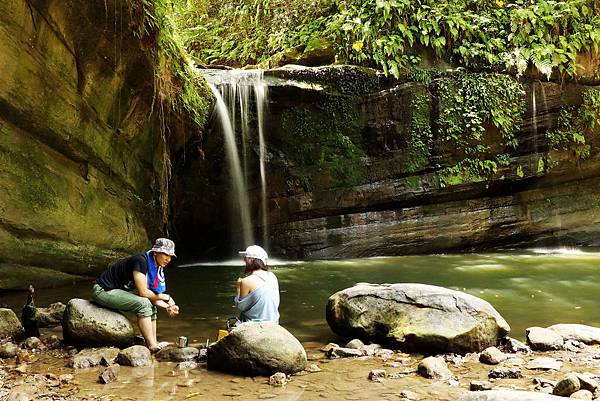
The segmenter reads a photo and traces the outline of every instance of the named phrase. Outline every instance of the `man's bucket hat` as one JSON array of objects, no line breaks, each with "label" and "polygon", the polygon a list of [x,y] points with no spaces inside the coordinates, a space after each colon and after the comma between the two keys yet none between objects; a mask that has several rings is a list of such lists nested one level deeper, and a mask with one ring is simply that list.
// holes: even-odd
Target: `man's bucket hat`
[{"label": "man's bucket hat", "polygon": [[248,247],[247,247],[245,251],[239,251],[239,254],[244,256],[245,257],[259,259],[265,264],[267,264],[268,256],[267,252],[261,247],[257,245],[252,245]]},{"label": "man's bucket hat", "polygon": [[176,258],[175,249],[175,245],[173,241],[169,239],[165,238],[157,238],[154,243],[153,247],[150,250],[150,252],[157,252],[166,254]]}]

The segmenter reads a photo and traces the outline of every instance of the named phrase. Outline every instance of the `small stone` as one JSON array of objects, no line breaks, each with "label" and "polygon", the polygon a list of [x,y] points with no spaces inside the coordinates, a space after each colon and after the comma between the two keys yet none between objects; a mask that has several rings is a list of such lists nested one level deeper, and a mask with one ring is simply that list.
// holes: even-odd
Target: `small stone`
[{"label": "small stone", "polygon": [[30,395],[23,392],[18,391],[14,391],[10,393],[6,399],[6,401],[29,401],[34,399]]},{"label": "small stone", "polygon": [[549,357],[539,357],[530,361],[526,366],[527,369],[534,370],[554,370],[558,371],[562,368],[563,363],[553,358]]},{"label": "small stone", "polygon": [[19,350],[19,347],[15,344],[11,342],[7,342],[5,343],[0,345],[0,358],[14,358],[17,354]]},{"label": "small stone", "polygon": [[589,373],[581,373],[583,374],[576,373],[580,383],[580,388],[583,390],[587,390],[591,392],[591,393],[595,393],[595,392],[598,387],[598,383],[595,379],[595,376]]},{"label": "small stone", "polygon": [[265,393],[258,396],[258,399],[270,399],[275,398],[278,396],[274,394]]},{"label": "small stone", "polygon": [[517,352],[522,352],[526,354],[532,354],[531,348],[524,343],[520,341],[510,337],[505,337],[500,341],[503,347],[506,352],[516,353]]},{"label": "small stone", "polygon": [[368,376],[368,379],[372,381],[380,382],[387,377],[387,374],[385,370],[381,369],[375,369],[370,372]]},{"label": "small stone", "polygon": [[144,346],[139,345],[135,345],[124,349],[120,351],[117,357],[117,363],[123,365],[135,367],[146,366],[150,365],[152,361],[150,350]]},{"label": "small stone", "polygon": [[531,327],[526,329],[526,333],[527,341],[530,346],[532,350],[538,351],[559,350],[563,348],[564,343],[563,339],[560,335],[555,332],[551,330],[539,327]]},{"label": "small stone", "polygon": [[184,380],[177,382],[177,386],[182,387],[192,387],[194,383],[193,379],[188,379]]},{"label": "small stone", "polygon": [[284,374],[286,373],[278,372],[269,377],[269,384],[273,386],[283,386],[288,383],[287,376]]},{"label": "small stone", "polygon": [[197,368],[198,365],[199,364],[193,361],[186,361],[178,364],[177,367],[180,370],[191,370]]},{"label": "small stone", "polygon": [[318,367],[319,366],[315,364],[311,364],[305,368],[305,372],[306,371],[310,373],[314,373],[322,371],[322,369]]},{"label": "small stone", "polygon": [[356,357],[363,356],[364,354],[362,350],[347,348],[337,347],[339,348],[332,348],[327,352],[327,356],[331,359],[350,357]]},{"label": "small stone", "polygon": [[328,343],[327,345],[323,346],[320,350],[327,353],[328,352],[332,349],[335,348],[339,348],[341,347],[337,344],[333,343]]},{"label": "small stone", "polygon": [[555,395],[566,397],[570,396],[572,394],[577,391],[581,389],[580,381],[575,373],[569,373],[564,377],[560,380],[559,380],[554,388],[553,393]]},{"label": "small stone", "polygon": [[450,371],[447,367],[446,363],[444,359],[440,357],[427,357],[420,362],[418,366],[418,373],[422,376],[427,378],[440,379],[444,380],[449,379],[452,375]]},{"label": "small stone", "polygon": [[120,365],[116,364],[113,364],[109,366],[101,373],[99,377],[99,381],[104,384],[107,384],[116,381],[117,379],[120,368]]},{"label": "small stone", "polygon": [[40,350],[45,348],[45,347],[41,340],[37,337],[29,337],[22,343],[22,347],[29,350]]},{"label": "small stone", "polygon": [[53,349],[57,349],[61,347],[61,340],[56,335],[52,335],[49,337],[47,337],[42,340],[43,343],[46,347],[47,348],[51,350]]},{"label": "small stone", "polygon": [[374,355],[377,357],[378,357],[385,361],[392,358],[394,355],[394,351],[393,351],[389,349],[382,349],[384,348],[376,350],[376,351]]},{"label": "small stone", "polygon": [[493,369],[488,373],[488,378],[501,379],[518,379],[523,377],[521,370],[518,368],[514,368],[501,366]]},{"label": "small stone", "polygon": [[69,384],[73,381],[74,377],[74,375],[72,374],[63,374],[58,377],[58,378],[61,384]]},{"label": "small stone", "polygon": [[348,348],[358,349],[362,349],[365,345],[360,339],[354,339],[347,343],[345,347]]},{"label": "small stone", "polygon": [[472,381],[470,384],[470,391],[480,391],[491,390],[492,388],[492,384],[488,381]]},{"label": "small stone", "polygon": [[416,393],[409,390],[402,390],[400,393],[400,397],[405,399],[406,400],[415,400],[419,397],[418,396]]},{"label": "small stone", "polygon": [[504,360],[508,359],[508,356],[501,352],[498,348],[494,347],[489,347],[480,353],[479,359],[482,363],[494,365],[498,364]]},{"label": "small stone", "polygon": [[587,400],[589,401],[593,400],[593,393],[587,390],[579,390],[571,394],[570,398],[574,399]]}]

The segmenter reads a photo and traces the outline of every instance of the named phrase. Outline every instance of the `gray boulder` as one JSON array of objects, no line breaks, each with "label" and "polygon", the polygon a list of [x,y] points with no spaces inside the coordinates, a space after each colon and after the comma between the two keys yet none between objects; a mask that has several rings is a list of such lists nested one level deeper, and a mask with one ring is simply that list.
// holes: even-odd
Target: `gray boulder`
[{"label": "gray boulder", "polygon": [[6,308],[0,308],[0,338],[13,338],[22,332],[23,330],[21,323],[14,312],[10,309]]},{"label": "gray boulder", "polygon": [[481,391],[466,393],[461,396],[457,401],[564,401],[566,398],[542,393],[522,391],[504,390],[490,390],[488,391]]},{"label": "gray boulder", "polygon": [[362,283],[333,294],[329,299],[326,312],[327,321],[334,332],[342,336],[385,343],[392,343],[406,350],[413,351],[456,353],[478,352],[490,346],[495,346],[500,338],[504,336],[510,331],[510,327],[498,312],[486,301],[465,293],[435,286],[411,283],[378,285]]},{"label": "gray boulder", "polygon": [[563,338],[563,340],[575,340],[589,345],[596,344],[600,344],[600,328],[578,324],[557,324],[549,327],[546,329],[552,330]]},{"label": "gray boulder", "polygon": [[134,328],[130,321],[121,313],[101,307],[86,300],[80,299],[73,299],[68,302],[62,321],[63,333],[63,338],[70,343],[87,345],[92,346],[125,346],[133,344],[134,338]]},{"label": "gray boulder", "polygon": [[246,322],[233,329],[228,335],[209,348],[207,354],[208,368],[232,373],[269,376],[277,372],[289,374],[301,371],[305,368],[307,361],[306,352],[298,340],[284,328],[272,322]]},{"label": "gray boulder", "polygon": [[111,347],[109,348],[90,348],[82,350],[72,357],[67,366],[77,369],[83,369],[98,366],[103,360],[107,361],[111,364],[115,361],[120,351],[118,348]]},{"label": "gray boulder", "polygon": [[66,309],[66,305],[61,302],[58,302],[51,304],[46,308],[37,308],[37,313],[35,318],[40,328],[47,327],[55,327],[61,324],[65,309]]},{"label": "gray boulder", "polygon": [[150,351],[147,347],[140,345],[134,345],[120,351],[117,357],[117,363],[121,365],[136,367],[152,365],[152,357]]},{"label": "gray boulder", "polygon": [[539,351],[559,350],[564,348],[564,341],[561,335],[552,330],[539,327],[531,327],[526,329],[526,338],[528,343],[532,350]]}]

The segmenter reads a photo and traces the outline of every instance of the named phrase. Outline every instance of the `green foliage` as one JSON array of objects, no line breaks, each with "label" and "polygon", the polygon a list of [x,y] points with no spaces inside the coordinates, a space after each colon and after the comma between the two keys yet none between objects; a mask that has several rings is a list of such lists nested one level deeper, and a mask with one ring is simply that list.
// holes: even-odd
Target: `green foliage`
[{"label": "green foliage", "polygon": [[553,67],[568,75],[576,75],[576,54],[597,49],[600,44],[600,10],[596,0],[494,0],[314,0],[309,4],[279,0],[241,0],[234,2],[207,0],[196,2],[188,1],[178,14],[184,29],[184,41],[200,60],[206,63],[218,62],[233,65],[257,63],[287,48],[306,45],[316,38],[325,38],[334,44],[339,60],[346,62],[379,66],[387,73],[399,77],[404,69],[418,63],[420,59],[416,54],[419,48],[428,48],[438,56],[470,68],[515,72],[518,76],[529,66],[534,66],[549,77]]},{"label": "green foliage", "polygon": [[559,114],[557,125],[555,129],[546,131],[546,137],[551,149],[559,151],[572,151],[577,159],[584,159],[590,156],[590,147],[589,143],[592,138],[600,129],[600,89],[596,88],[589,88],[583,94],[583,103],[578,107],[564,108]]},{"label": "green foliage", "polygon": [[[438,131],[438,140],[441,145],[457,153],[457,164],[448,168],[440,174],[451,177],[460,176],[463,181],[478,181],[482,177],[489,177],[496,173],[499,166],[508,165],[508,155],[504,152],[516,148],[517,142],[515,131],[520,126],[525,108],[524,91],[520,84],[509,76],[498,74],[472,74],[454,73],[432,80],[432,86],[439,100]],[[484,137],[495,132],[499,134],[498,139]],[[496,148],[492,149],[486,143],[494,143]],[[449,183],[441,180],[442,185]]]},{"label": "green foliage", "polygon": [[310,187],[314,173],[321,171],[331,172],[336,184],[342,186],[359,184],[364,178],[366,171],[361,159],[364,155],[363,151],[355,144],[359,139],[359,127],[358,114],[347,99],[339,97],[329,97],[320,101],[313,107],[299,107],[288,110],[283,116],[282,137],[282,146],[291,159],[293,166],[292,170],[301,180],[306,187]]},{"label": "green foliage", "polygon": [[414,172],[428,165],[431,147],[433,138],[430,124],[431,118],[431,106],[429,96],[424,94],[416,94],[411,100],[411,110],[412,114],[411,123],[411,132],[407,147],[409,158],[407,165],[407,172]]},{"label": "green foliage", "polygon": [[163,113],[160,118],[164,118],[165,106],[176,113],[185,112],[189,114],[197,125],[203,126],[206,121],[212,96],[204,79],[200,78],[194,70],[191,58],[186,49],[180,34],[180,28],[177,24],[177,12],[185,1],[182,0],[130,0],[130,12],[132,16],[134,33],[144,44],[155,67],[155,95],[159,102],[159,113]]}]

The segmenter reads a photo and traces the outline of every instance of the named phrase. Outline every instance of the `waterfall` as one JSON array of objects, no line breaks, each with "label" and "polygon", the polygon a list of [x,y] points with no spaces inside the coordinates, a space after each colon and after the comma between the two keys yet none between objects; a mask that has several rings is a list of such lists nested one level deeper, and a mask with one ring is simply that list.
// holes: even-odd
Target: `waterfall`
[{"label": "waterfall", "polygon": [[[256,125],[255,129],[258,134],[258,152],[260,179],[260,209],[254,215],[259,215],[262,226],[262,246],[268,249],[268,226],[266,160],[265,129],[264,130],[267,99],[267,86],[263,79],[263,74],[261,70],[229,70],[220,72],[209,71],[204,73],[217,100],[217,111],[221,120],[224,134],[233,187],[240,213],[240,217],[243,229],[244,246],[254,243],[251,220],[250,205],[248,197],[248,173],[250,169],[248,157],[249,153],[249,145],[251,141],[253,114],[256,118]],[[236,137],[239,134],[241,148],[239,152]]]}]

